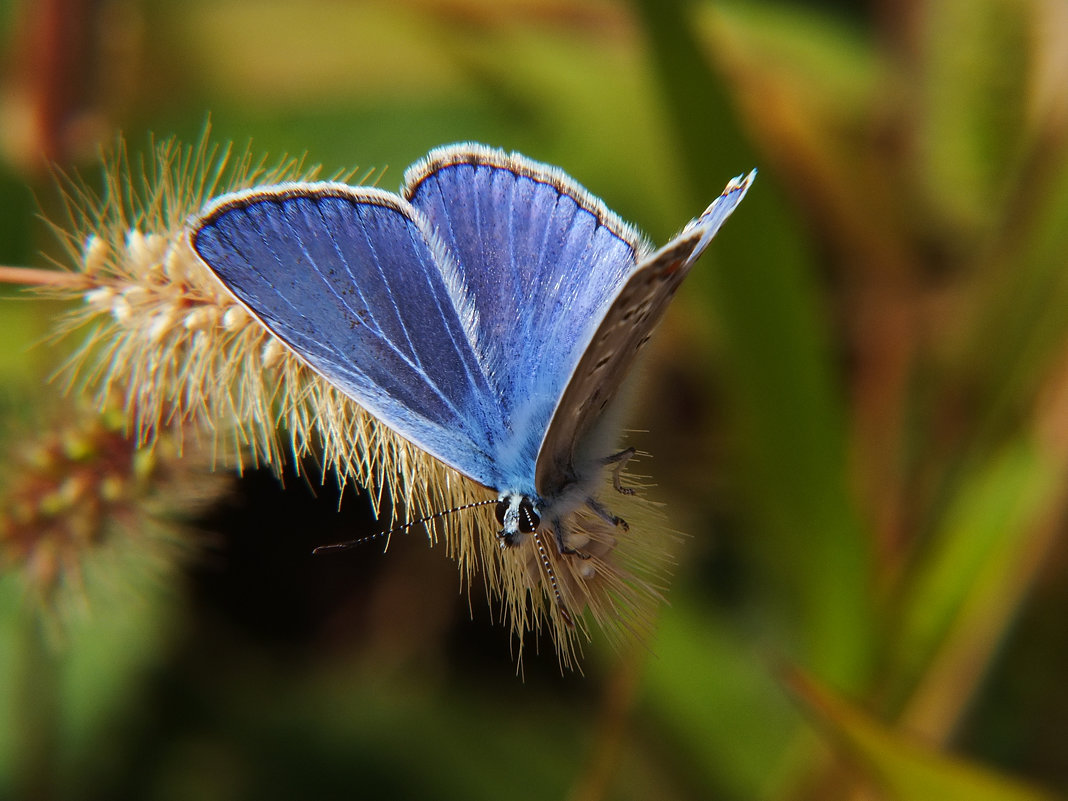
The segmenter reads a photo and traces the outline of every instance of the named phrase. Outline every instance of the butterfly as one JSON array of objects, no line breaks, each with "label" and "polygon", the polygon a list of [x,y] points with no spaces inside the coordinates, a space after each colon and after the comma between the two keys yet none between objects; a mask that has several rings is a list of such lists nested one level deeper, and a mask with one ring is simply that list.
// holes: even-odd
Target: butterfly
[{"label": "butterfly", "polygon": [[635,450],[614,451],[607,408],[689,269],[745,195],[756,173],[735,178],[708,209],[665,246],[655,251],[641,235],[560,169],[482,145],[467,143],[437,148],[406,170],[399,193],[333,182],[297,182],[252,188],[220,196],[189,222],[192,249],[235,298],[312,370],[405,440],[493,492],[501,548],[513,548],[529,537],[552,537],[559,554],[581,559],[587,555],[571,545],[567,520],[578,508],[586,509],[612,526],[627,527],[598,500],[596,490],[610,469],[614,488],[626,494],[619,472]]}]

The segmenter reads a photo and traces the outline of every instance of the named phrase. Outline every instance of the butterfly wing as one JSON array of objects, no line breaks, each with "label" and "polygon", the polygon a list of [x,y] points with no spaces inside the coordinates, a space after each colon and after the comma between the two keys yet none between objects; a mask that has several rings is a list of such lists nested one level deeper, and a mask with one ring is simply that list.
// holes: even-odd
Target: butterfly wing
[{"label": "butterfly wing", "polygon": [[674,294],[694,263],[726,219],[740,203],[755,175],[755,170],[747,176],[734,179],[700,217],[685,228],[681,234],[638,266],[615,295],[592,335],[582,343],[582,355],[569,379],[541,445],[536,468],[536,485],[541,496],[552,497],[576,478],[576,451],[615,395],[638,353],[646,343]]},{"label": "butterfly wing", "polygon": [[476,354],[493,382],[510,436],[497,456],[511,480],[511,489],[534,490],[534,464],[554,409],[604,309],[648,249],[640,235],[561,171],[513,154],[469,144],[437,149],[407,171],[402,194],[424,213],[448,249],[455,254],[460,284],[466,288],[468,301],[478,321],[475,342]]},{"label": "butterfly wing", "polygon": [[191,222],[191,242],[196,253],[240,302],[305,362],[393,430],[440,460],[488,486],[498,486],[491,439],[501,426],[500,411],[470,342],[469,325],[450,285],[450,257],[433,236],[425,217],[396,195],[372,188],[354,188],[339,184],[288,184],[222,196]]}]

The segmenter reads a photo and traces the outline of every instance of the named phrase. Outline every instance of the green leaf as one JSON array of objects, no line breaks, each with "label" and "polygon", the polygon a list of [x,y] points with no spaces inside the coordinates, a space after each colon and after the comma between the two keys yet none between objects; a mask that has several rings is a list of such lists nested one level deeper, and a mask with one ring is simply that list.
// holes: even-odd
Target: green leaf
[{"label": "green leaf", "polygon": [[[702,271],[715,318],[721,322],[727,373],[724,387],[730,398],[738,460],[733,478],[748,502],[752,538],[772,564],[772,580],[787,588],[788,604],[803,633],[806,657],[815,669],[850,686],[859,686],[868,671],[873,632],[868,542],[847,483],[846,412],[816,282],[816,260],[791,208],[771,175],[761,175],[713,247],[714,268]],[[695,196],[720,175],[739,171],[738,161],[747,150],[720,77],[713,72],[695,38],[686,2],[637,0],[676,133],[680,160],[690,171]]]},{"label": "green leaf", "polygon": [[[928,685],[925,695],[944,706],[952,696],[960,707],[979,679],[977,672],[985,665],[1022,598],[1051,538],[1050,514],[1063,500],[1063,464],[1048,451],[1024,436],[963,474],[957,483],[954,498],[930,544],[913,567],[901,594],[887,671],[902,703],[920,682],[933,680],[928,675],[938,660],[953,660],[955,652],[962,652],[970,670],[934,670],[935,687]],[[948,725],[957,715],[946,712],[940,725]]]},{"label": "green leaf", "polygon": [[1000,225],[996,246],[983,273],[990,277],[982,291],[979,308],[958,364],[945,378],[958,381],[981,405],[972,450],[986,448],[1012,432],[1022,415],[1030,411],[1037,390],[1059,364],[1068,332],[1068,271],[1064,270],[1068,236],[1068,154],[1062,146],[1054,153],[1043,153],[1031,180],[1019,186],[1016,204],[1021,213],[1007,216]]},{"label": "green leaf", "polygon": [[676,602],[662,615],[651,659],[646,664],[643,686],[647,711],[657,724],[652,739],[667,739],[695,773],[695,777],[711,794],[732,798],[771,798],[789,781],[789,767],[783,760],[797,736],[801,723],[787,696],[776,684],[771,660],[717,614],[697,606],[676,594]]},{"label": "green leaf", "polygon": [[885,726],[799,673],[787,675],[787,683],[817,725],[828,734],[843,754],[847,755],[863,769],[864,773],[885,791],[887,798],[896,801],[1053,801],[1055,796],[956,757],[944,754]]},{"label": "green leaf", "polygon": [[978,233],[1001,214],[1011,183],[1022,164],[1023,149],[1029,135],[1030,67],[1034,30],[1033,5],[1015,0],[945,0],[921,4],[918,49],[920,58],[913,75],[902,76],[920,91],[914,111],[918,162],[915,177],[925,195],[925,210],[962,234]]}]

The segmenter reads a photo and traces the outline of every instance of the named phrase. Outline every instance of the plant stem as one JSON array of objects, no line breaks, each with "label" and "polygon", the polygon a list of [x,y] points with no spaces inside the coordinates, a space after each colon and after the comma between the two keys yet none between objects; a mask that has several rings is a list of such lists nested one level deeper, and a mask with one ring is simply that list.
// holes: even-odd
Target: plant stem
[{"label": "plant stem", "polygon": [[84,276],[77,273],[58,270],[4,266],[0,265],[0,283],[73,287],[84,282]]}]

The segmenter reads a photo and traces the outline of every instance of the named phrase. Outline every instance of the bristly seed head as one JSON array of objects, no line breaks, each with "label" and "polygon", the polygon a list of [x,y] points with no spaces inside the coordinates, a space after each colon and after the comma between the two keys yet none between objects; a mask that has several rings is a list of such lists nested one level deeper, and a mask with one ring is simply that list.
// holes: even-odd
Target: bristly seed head
[{"label": "bristly seed head", "polygon": [[157,431],[151,448],[138,446],[124,435],[125,421],[120,413],[101,414],[91,409],[74,407],[52,417],[32,442],[14,442],[0,478],[0,568],[21,578],[29,602],[50,633],[61,639],[70,610],[81,607],[84,573],[103,551],[115,549],[145,561],[157,575],[175,566],[190,550],[196,539],[176,521],[187,519],[196,509],[216,498],[226,485],[208,472],[205,459],[189,447],[181,455],[171,431]]},{"label": "bristly seed head", "polygon": [[[172,139],[157,146],[148,164],[131,165],[121,141],[114,157],[104,162],[104,189],[99,196],[75,178],[61,177],[68,218],[50,224],[66,249],[70,268],[84,278],[76,286],[41,289],[51,295],[83,301],[64,324],[64,332],[85,331],[83,342],[68,364],[67,375],[73,387],[91,394],[103,409],[116,397],[139,443],[151,446],[166,423],[210,439],[220,462],[239,468],[248,463],[281,469],[286,460],[297,466],[311,452],[345,484],[353,482],[365,488],[377,513],[386,499],[410,519],[488,498],[489,492],[400,438],[310,369],[245,310],[200,262],[189,245],[186,221],[212,197],[251,186],[315,178],[319,171],[287,157],[275,165],[211,144],[207,132],[197,145],[185,148]],[[590,633],[580,613],[585,609],[610,634],[646,629],[660,595],[655,587],[669,552],[662,527],[650,527],[628,537],[581,509],[568,519],[569,545],[590,555],[586,560],[561,555],[554,546],[540,556],[530,536],[514,548],[498,549],[492,509],[482,507],[434,519],[427,529],[432,543],[441,538],[467,584],[479,570],[522,645],[522,633],[548,627],[563,666],[574,666],[581,639]],[[63,488],[58,504],[82,491],[74,485]]]}]

